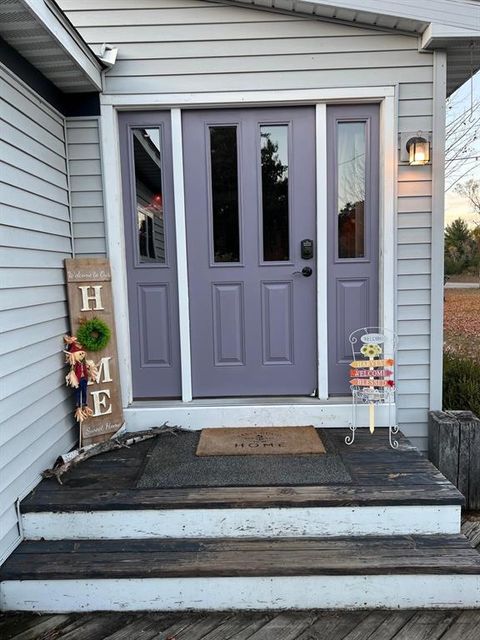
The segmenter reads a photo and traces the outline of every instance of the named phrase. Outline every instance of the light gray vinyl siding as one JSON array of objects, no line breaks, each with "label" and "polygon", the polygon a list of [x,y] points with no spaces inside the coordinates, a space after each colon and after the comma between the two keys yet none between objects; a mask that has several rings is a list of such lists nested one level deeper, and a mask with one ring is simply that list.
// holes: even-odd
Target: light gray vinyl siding
[{"label": "light gray vinyl siding", "polygon": [[106,255],[105,229],[103,202],[103,191],[100,146],[99,118],[95,117],[89,118],[67,118],[67,140],[71,195],[74,243],[76,257],[88,256],[99,257]]},{"label": "light gray vinyl siding", "polygon": [[[105,76],[105,94],[151,94],[296,89],[395,85],[398,99],[398,132],[432,130],[433,96],[433,54],[418,52],[418,37],[337,22],[323,22],[315,18],[196,0],[141,0],[133,6],[126,0],[98,0],[86,2],[59,0],[68,16],[96,53],[104,41],[119,48],[116,65]],[[398,360],[398,396],[399,418],[402,429],[422,449],[426,449],[427,415],[429,406],[431,231],[431,167],[398,166],[397,205],[393,202],[391,214],[397,219],[397,325],[400,338]]]},{"label": "light gray vinyl siding", "polygon": [[52,464],[60,452],[66,451],[75,443],[76,435],[72,413],[71,394],[65,390],[62,335],[68,331],[68,322],[63,260],[71,255],[71,232],[63,118],[0,66],[0,232],[2,281],[0,292],[0,324],[2,333],[0,351],[1,388],[0,417],[0,562],[20,540],[14,503],[39,481],[41,472]]}]

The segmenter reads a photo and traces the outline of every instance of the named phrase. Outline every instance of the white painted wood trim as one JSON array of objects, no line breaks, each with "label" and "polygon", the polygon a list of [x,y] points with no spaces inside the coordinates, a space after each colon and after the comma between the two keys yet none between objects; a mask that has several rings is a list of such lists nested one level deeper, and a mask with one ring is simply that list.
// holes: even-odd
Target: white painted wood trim
[{"label": "white painted wood trim", "polygon": [[[348,427],[351,421],[352,407],[351,402],[342,403],[337,402],[287,403],[281,398],[269,403],[235,404],[226,399],[221,399],[208,405],[203,404],[160,401],[146,405],[142,403],[135,403],[124,411],[127,431],[132,432],[153,427],[166,422],[188,429],[196,430],[208,427],[234,427],[240,424],[244,426],[294,426],[311,425],[324,428],[339,427]],[[377,407],[376,420],[378,427],[388,426],[388,405]],[[361,406],[359,410],[360,421],[368,425],[368,406]]]},{"label": "white painted wood trim", "polygon": [[396,287],[396,240],[397,200],[396,196],[397,170],[397,117],[396,98],[388,95],[382,102],[380,108],[380,177],[379,184],[380,188],[379,207],[380,232],[379,287],[380,316],[384,328],[388,331],[396,331],[396,310],[395,306],[397,294]]},{"label": "white painted wood trim", "polygon": [[478,608],[480,604],[480,575],[458,575],[453,573],[449,575],[375,575],[236,577],[149,578],[44,580],[4,581],[0,587],[0,606],[2,610],[54,613],[96,611],[136,611],[231,610],[342,609],[362,609],[377,608],[400,609],[423,608]]},{"label": "white painted wood trim", "polygon": [[184,186],[183,145],[182,134],[182,117],[180,108],[173,108],[171,114],[173,177],[177,265],[178,299],[180,346],[182,402],[190,402],[192,398],[190,327],[188,270]]},{"label": "white painted wood trim", "polygon": [[357,536],[376,535],[380,536],[456,534],[460,532],[460,506],[450,505],[426,505],[416,506],[395,506],[244,508],[151,509],[59,512],[23,513],[22,520],[25,538],[30,540],[93,539],[203,538],[266,538]]},{"label": "white painted wood trim", "polygon": [[328,400],[329,391],[328,384],[328,255],[328,236],[327,229],[328,217],[327,194],[327,103],[316,104],[316,203],[317,207],[316,230],[317,284],[317,345],[318,399]]},{"label": "white painted wood trim", "polygon": [[447,54],[443,51],[434,51],[434,60],[433,133],[432,138],[432,209],[431,306],[430,357],[430,410],[442,410],[443,350],[444,244],[444,199],[445,179],[444,175],[445,159],[446,82],[447,78]]},{"label": "white painted wood trim", "polygon": [[129,312],[127,286],[127,278],[125,256],[125,239],[123,219],[122,185],[121,176],[118,123],[116,110],[112,107],[107,105],[102,105],[100,127],[102,168],[107,251],[110,261],[112,276],[112,289],[115,311],[117,345],[123,406],[128,406],[132,401],[131,361],[130,346]]},{"label": "white painted wood trim", "polygon": [[343,101],[348,102],[377,101],[394,94],[394,86],[381,86],[377,87],[349,87],[316,89],[265,91],[200,92],[196,93],[150,94],[100,94],[101,104],[110,105],[126,109],[139,108],[143,109],[159,107],[212,107],[252,105],[256,106],[277,104],[282,106],[300,104],[314,104],[320,102],[326,102]]}]

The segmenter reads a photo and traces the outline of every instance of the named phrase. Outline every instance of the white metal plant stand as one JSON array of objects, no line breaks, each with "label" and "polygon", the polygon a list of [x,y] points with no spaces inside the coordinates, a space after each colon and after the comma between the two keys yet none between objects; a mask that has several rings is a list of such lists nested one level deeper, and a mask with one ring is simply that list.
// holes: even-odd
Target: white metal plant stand
[{"label": "white metal plant stand", "polygon": [[398,448],[398,442],[394,437],[399,431],[394,410],[395,404],[395,394],[394,369],[398,338],[394,332],[380,327],[363,327],[352,332],[349,336],[349,340],[352,351],[352,367],[350,373],[350,386],[353,398],[352,407],[352,421],[349,426],[351,434],[346,436],[345,441],[347,445],[354,444],[356,429],[360,426],[359,407],[369,405],[369,430],[373,434],[375,427],[375,407],[381,405],[388,405],[388,413],[389,443],[392,448]]}]

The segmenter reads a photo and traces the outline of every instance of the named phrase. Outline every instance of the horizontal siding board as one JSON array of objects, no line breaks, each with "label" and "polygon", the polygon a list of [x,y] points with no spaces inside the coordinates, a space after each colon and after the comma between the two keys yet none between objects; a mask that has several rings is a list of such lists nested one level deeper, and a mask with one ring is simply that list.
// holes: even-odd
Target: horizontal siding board
[{"label": "horizontal siding board", "polygon": [[181,8],[131,8],[118,11],[103,12],[86,10],[79,13],[76,22],[76,28],[90,27],[93,23],[97,27],[104,26],[109,28],[114,27],[135,27],[155,24],[159,25],[216,24],[246,23],[253,22],[262,23],[291,22],[300,20],[285,14],[271,12],[255,11],[232,6],[220,6],[206,3],[202,8],[191,8],[187,11]]},{"label": "horizontal siding board", "polygon": [[37,342],[33,342],[24,347],[12,352],[3,355],[2,360],[2,369],[1,378],[27,367],[32,363],[36,363],[40,362],[44,359],[59,353],[64,347],[63,342],[58,334],[54,336]]},{"label": "horizontal siding board", "polygon": [[0,433],[0,442],[5,441],[23,429],[28,429],[29,422],[40,419],[53,406],[60,403],[63,399],[67,397],[67,392],[65,386],[65,369],[56,369],[49,374],[49,388],[47,389],[40,384],[34,385],[30,391],[26,400],[23,390],[10,395],[3,401],[2,408],[2,423]]},{"label": "horizontal siding board", "polygon": [[429,405],[429,392],[423,394],[417,393],[411,393],[406,396],[400,395],[397,401],[397,406],[400,411],[403,409],[428,409]]},{"label": "horizontal siding board", "polygon": [[72,176],[70,182],[71,188],[73,193],[76,193],[80,191],[93,191],[102,192],[102,179],[100,174],[95,175],[89,174],[91,175]]},{"label": "horizontal siding board", "polygon": [[[39,305],[44,305],[66,301],[66,290],[64,285],[40,287],[32,289],[0,290],[0,307],[5,311],[13,309],[22,309],[26,307],[30,307],[31,321],[31,326],[34,324],[42,324],[42,321],[35,323],[36,311],[32,309]],[[2,325],[5,331],[5,327]]]},{"label": "horizontal siding board", "polygon": [[[28,428],[29,430],[28,435],[32,444],[38,443],[41,438],[45,437],[45,424],[54,425],[54,428],[58,428],[58,422],[62,423],[65,419],[70,426],[74,426],[75,422],[73,415],[73,403],[71,398],[65,398],[57,405],[51,405],[50,409],[46,414],[30,424]],[[9,439],[2,443],[2,450],[6,458],[13,463],[19,463],[23,452],[24,435],[21,431]]]},{"label": "horizontal siding board", "polygon": [[432,208],[432,201],[431,197],[405,196],[398,199],[398,209],[399,213],[422,212],[431,212]]},{"label": "horizontal siding board", "polygon": [[[18,227],[24,230],[29,230],[62,237],[69,236],[70,232],[70,225],[69,221],[59,220],[55,218],[28,211],[7,205],[3,205],[0,209],[0,224],[11,227]],[[1,242],[5,245],[3,236]]]},{"label": "horizontal siding board", "polygon": [[397,380],[429,380],[430,368],[428,364],[422,365],[397,365]]},{"label": "horizontal siding board", "polygon": [[10,123],[2,121],[0,128],[0,139],[9,144],[17,148],[22,149],[27,153],[36,158],[41,158],[44,164],[61,173],[66,173],[66,164],[64,154],[60,155],[27,134],[22,130],[17,128]]},{"label": "horizontal siding board", "polygon": [[398,260],[397,270],[399,275],[424,274],[431,274],[431,263],[429,259],[408,259],[404,260]]},{"label": "horizontal siding board", "polygon": [[26,153],[15,146],[0,141],[0,157],[5,158],[8,164],[37,177],[48,183],[65,190],[67,189],[67,185],[66,166],[61,172],[55,169],[42,160],[32,156],[29,149]]},{"label": "horizontal siding board", "polygon": [[428,364],[430,355],[429,353],[429,349],[415,349],[413,350],[407,350],[399,351],[397,355],[397,360],[399,365],[407,365]]},{"label": "horizontal siding board", "polygon": [[408,402],[408,398],[404,397],[408,395],[408,396],[420,394],[426,395],[428,401],[429,387],[429,380],[419,380],[403,379],[397,386],[398,395],[402,397],[402,407],[404,402]]},{"label": "horizontal siding board", "polygon": [[398,322],[397,330],[399,336],[422,335],[430,335],[430,324],[429,320],[402,320]]},{"label": "horizontal siding board", "polygon": [[49,200],[57,204],[68,205],[68,199],[67,190],[46,182],[42,178],[17,167],[4,163],[2,169],[2,181],[12,184],[28,185],[28,190]]},{"label": "horizontal siding board", "polygon": [[42,251],[52,251],[65,254],[66,258],[71,251],[71,242],[70,237],[63,236],[59,234],[45,233],[26,228],[16,228],[12,226],[8,226],[0,225],[1,242],[6,246],[14,248],[19,248],[34,249]]},{"label": "horizontal siding board", "polygon": [[83,223],[104,223],[104,214],[103,207],[72,207],[72,219],[74,223],[82,224]]},{"label": "horizontal siding board", "polygon": [[[359,71],[361,71],[362,86],[374,86],[391,84],[392,77],[401,82],[413,76],[419,83],[431,77],[431,67],[380,67],[366,69],[361,67],[340,71],[340,69],[297,71],[284,71],[279,68],[276,72],[208,74],[201,74],[186,76],[161,76],[161,84],[158,77],[142,76],[130,77],[126,79],[114,77],[107,79],[107,88],[109,93],[130,94],[147,94],[160,92],[171,93],[229,91],[300,89],[322,87],[349,87],[358,85]],[[381,66],[381,56],[377,56]]]},{"label": "horizontal siding board", "polygon": [[103,205],[103,193],[100,191],[76,190],[78,191],[72,191],[71,195],[73,207],[98,207]]},{"label": "horizontal siding board", "polygon": [[[67,318],[59,318],[52,321],[34,324],[27,327],[16,329],[7,339],[2,341],[0,348],[0,355],[3,354],[15,352],[20,349],[23,349],[33,345],[39,344],[48,339],[55,338],[58,342],[58,336],[68,332],[69,328]],[[5,369],[3,369],[2,373],[5,373]],[[58,344],[63,345],[60,341]]]},{"label": "horizontal siding board", "polygon": [[431,227],[432,216],[431,212],[416,212],[412,213],[398,213],[397,224],[399,229],[406,229],[429,228]]},{"label": "horizontal siding board", "polygon": [[428,420],[428,408],[404,408],[398,410],[398,414],[399,422],[403,424],[408,423],[423,423],[426,427]]},{"label": "horizontal siding board", "polygon": [[[378,52],[346,52],[338,51],[334,53],[263,56],[253,56],[208,58],[208,74],[227,74],[271,72],[282,70],[282,72],[293,71],[341,69],[355,69],[392,67],[398,65],[398,52],[384,51],[379,59]],[[183,58],[181,59],[155,60],[129,60],[119,61],[109,74],[109,83],[116,77],[157,76],[201,75],[205,73],[206,67],[206,62],[204,58]],[[418,51],[403,51],[401,59],[405,66],[413,67],[417,66],[424,67],[424,62],[418,55]],[[421,117],[417,117],[419,122],[423,121]],[[407,117],[400,120],[407,122]]]},{"label": "horizontal siding board", "polygon": [[[5,332],[14,330],[17,328],[28,326],[33,323],[39,323],[57,319],[63,317],[67,317],[68,313],[66,301],[60,300],[53,302],[39,305],[31,306],[26,305],[25,308],[28,309],[28,313],[19,313],[18,308],[7,310],[2,313],[2,327]],[[16,290],[12,289],[11,292],[16,295]]]},{"label": "horizontal siding board", "polygon": [[[38,286],[55,285],[63,284],[64,280],[64,273],[62,269],[46,269],[38,268],[33,270],[27,269],[8,269],[4,269],[5,283],[5,288],[15,289],[18,288],[25,288]],[[67,258],[71,254],[65,253],[63,257]]]},{"label": "horizontal siding board", "polygon": [[[64,133],[63,120],[55,114],[52,110],[47,111],[43,106],[41,102],[35,102],[25,96],[24,91],[13,87],[11,83],[5,77],[3,71],[0,71],[0,94],[5,102],[9,104],[19,113],[28,118],[57,139],[63,147]],[[11,122],[16,123],[15,118]]]},{"label": "horizontal siding board", "polygon": [[397,315],[398,320],[430,320],[430,305],[424,304],[426,305],[406,305],[398,306]]},{"label": "horizontal siding board", "polygon": [[[282,38],[234,40],[225,39],[212,41],[184,41],[179,48],[170,42],[145,42],[139,47],[138,43],[123,43],[117,59],[117,64],[123,64],[128,61],[162,60],[188,58],[200,58],[204,59],[235,56],[267,56],[330,53],[337,51],[345,52],[364,51],[374,52],[411,50],[415,49],[416,40],[405,36],[386,36],[380,33],[357,37],[350,36],[295,38]],[[101,47],[93,44],[93,48],[98,54]]]},{"label": "horizontal siding board", "polygon": [[398,197],[407,196],[426,196],[428,197],[432,195],[432,184],[430,180],[423,180],[415,181],[411,180],[408,182],[400,181],[398,185]]},{"label": "horizontal siding board", "polygon": [[0,98],[0,115],[1,119],[14,124],[15,128],[21,129],[23,131],[29,131],[31,136],[45,147],[59,156],[64,158],[65,150],[65,146],[63,142],[35,121],[35,117],[31,118],[20,112],[13,106]]},{"label": "horizontal siding board", "polygon": [[430,347],[430,337],[427,333],[427,335],[419,335],[399,336],[399,351],[403,352],[420,350],[428,350]]},{"label": "horizontal siding board", "polygon": [[93,160],[70,160],[69,164],[70,170],[70,174],[71,178],[81,176],[101,175],[101,167],[100,160]]},{"label": "horizontal siding board", "polygon": [[31,249],[26,249],[20,254],[16,248],[4,247],[0,253],[0,266],[6,268],[19,268],[23,269],[32,268],[59,268],[59,260],[62,261],[66,257],[64,252],[57,253]]},{"label": "horizontal siding board", "polygon": [[429,244],[402,244],[398,246],[397,253],[399,260],[403,260],[430,259],[431,255],[431,248]]},{"label": "horizontal siding board", "polygon": [[105,238],[105,227],[103,223],[95,223],[89,222],[87,223],[78,223],[74,224],[74,234],[76,239],[99,238]]},{"label": "horizontal siding board", "polygon": [[399,109],[399,116],[431,116],[433,113],[433,99],[418,99],[402,100],[400,92]]},{"label": "horizontal siding board", "polygon": [[69,219],[69,211],[68,207],[64,202],[60,203],[44,197],[33,191],[32,189],[28,190],[23,187],[30,187],[30,184],[7,184],[1,180],[5,177],[0,174],[0,200],[2,204],[9,205],[13,207],[20,208],[47,216],[54,217],[68,221]]},{"label": "horizontal siding board", "polygon": [[397,288],[399,291],[418,290],[422,289],[429,290],[431,285],[431,279],[429,275],[411,274],[413,275],[404,275],[398,276],[397,283]]},{"label": "horizontal siding board", "polygon": [[[305,38],[326,35],[331,36],[344,36],[348,37],[369,35],[373,32],[367,28],[338,24],[329,24],[315,21],[291,19],[284,21],[278,21],[232,22],[228,25],[203,23],[199,24],[151,25],[153,24],[132,27],[124,26],[101,27],[95,26],[79,27],[80,34],[91,45],[103,43],[108,35],[109,41],[118,45],[126,43],[136,43],[140,45],[145,42],[172,42],[176,43],[198,41],[271,39],[272,38]],[[255,16],[261,12],[254,11]],[[75,17],[76,24],[79,18]]]},{"label": "horizontal siding board", "polygon": [[40,381],[44,380],[45,373],[50,374],[63,369],[64,364],[60,351],[54,354],[49,357],[45,358],[41,361],[31,363],[22,369],[17,370],[9,375],[3,376],[2,381],[4,397],[7,397],[27,388]]},{"label": "horizontal siding board", "polygon": [[431,165],[427,165],[411,166],[407,164],[403,164],[398,167],[398,180],[399,184],[402,182],[432,181],[432,169]]},{"label": "horizontal siding board", "polygon": [[403,228],[398,230],[397,237],[399,245],[412,244],[429,244],[431,240],[431,228],[423,228],[405,229]]},{"label": "horizontal siding board", "polygon": [[89,238],[87,239],[77,238],[75,242],[76,251],[77,255],[80,255],[96,257],[101,257],[106,255],[106,246],[104,238]]},{"label": "horizontal siding board", "polygon": [[409,82],[402,83],[399,87],[399,97],[401,101],[425,99],[433,99],[433,76],[432,79],[428,82],[421,83]]},{"label": "horizontal siding board", "polygon": [[89,144],[69,144],[69,160],[100,160],[100,152],[99,145],[94,143]]}]

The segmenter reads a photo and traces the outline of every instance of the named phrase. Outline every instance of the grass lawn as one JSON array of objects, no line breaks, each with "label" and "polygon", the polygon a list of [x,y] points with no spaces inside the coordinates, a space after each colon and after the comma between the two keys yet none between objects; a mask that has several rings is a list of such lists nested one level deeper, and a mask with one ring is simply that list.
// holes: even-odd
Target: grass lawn
[{"label": "grass lawn", "polygon": [[445,289],[444,336],[446,351],[455,355],[472,359],[480,363],[480,289]]}]

